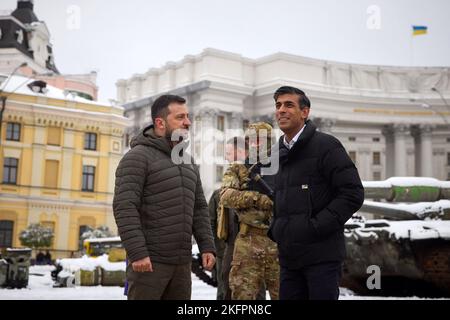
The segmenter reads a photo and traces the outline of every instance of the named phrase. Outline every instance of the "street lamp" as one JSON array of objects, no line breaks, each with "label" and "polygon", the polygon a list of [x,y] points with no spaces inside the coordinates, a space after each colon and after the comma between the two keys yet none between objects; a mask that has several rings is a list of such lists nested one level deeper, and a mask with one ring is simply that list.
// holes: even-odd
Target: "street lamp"
[{"label": "street lamp", "polygon": [[1,88],[0,89],[0,96],[2,107],[1,105],[0,114],[0,144],[1,142],[2,129],[3,115],[6,106],[6,102],[8,95],[3,95],[4,90],[12,77],[20,68],[27,66],[27,62],[23,62],[13,70],[3,83]]},{"label": "street lamp", "polygon": [[450,125],[450,124],[445,116],[442,112],[436,110],[428,103],[424,100],[416,99],[411,97],[410,102],[420,102],[420,107],[425,109],[429,109],[433,112],[441,117],[446,125]]},{"label": "street lamp", "polygon": [[[2,123],[3,119],[3,115],[6,105],[6,101],[10,95],[14,94],[14,93],[24,85],[32,78],[36,76],[53,76],[55,72],[50,72],[39,74],[32,74],[23,82],[11,91],[4,95],[3,94],[3,93],[6,88],[6,86],[14,74],[18,69],[27,65],[27,63],[22,63],[22,64],[15,68],[5,81],[1,88],[0,89],[0,97],[2,104],[2,106],[0,112],[0,143],[1,145]],[[40,91],[41,93],[45,93],[44,91]]]},{"label": "street lamp", "polygon": [[435,87],[432,87],[431,90],[437,93],[439,94],[437,95],[439,95],[441,99],[444,103],[449,109],[450,111],[450,106],[448,102],[446,100],[442,93]]},{"label": "street lamp", "polygon": [[449,125],[449,123],[445,116],[442,113],[435,110],[431,107],[432,106],[426,103],[422,103],[421,106],[423,108],[432,110],[434,113],[438,114],[442,118],[446,125]]}]

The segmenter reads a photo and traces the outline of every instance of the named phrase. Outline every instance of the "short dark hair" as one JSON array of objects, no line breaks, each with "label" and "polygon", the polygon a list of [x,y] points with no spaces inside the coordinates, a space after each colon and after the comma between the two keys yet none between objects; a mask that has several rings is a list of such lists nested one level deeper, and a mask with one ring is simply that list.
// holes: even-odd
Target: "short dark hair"
[{"label": "short dark hair", "polygon": [[299,104],[300,108],[308,107],[308,108],[312,107],[309,99],[306,95],[305,92],[297,88],[290,86],[283,86],[279,88],[278,88],[274,94],[274,100],[277,101],[277,100],[280,95],[289,94],[294,94],[299,96]]},{"label": "short dark hair", "polygon": [[235,136],[235,137],[228,139],[226,143],[228,145],[232,144],[235,150],[236,149],[239,147],[244,146],[244,148],[247,148],[248,144],[248,143],[247,139],[243,139],[245,138],[239,136]]},{"label": "short dark hair", "polygon": [[157,118],[161,118],[166,119],[166,118],[169,113],[168,106],[172,103],[185,104],[186,100],[182,97],[177,95],[173,95],[167,94],[168,95],[163,95],[157,98],[154,102],[151,107],[151,115],[153,123],[155,123],[155,119]]}]

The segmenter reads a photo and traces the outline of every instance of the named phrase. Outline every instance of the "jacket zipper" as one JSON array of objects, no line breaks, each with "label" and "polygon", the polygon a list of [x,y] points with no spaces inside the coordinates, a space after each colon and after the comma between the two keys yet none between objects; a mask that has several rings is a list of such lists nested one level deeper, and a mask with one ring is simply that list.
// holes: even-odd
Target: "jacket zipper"
[{"label": "jacket zipper", "polygon": [[[184,180],[182,170],[180,165],[177,165],[179,170],[180,174],[182,189],[182,203],[184,204],[185,200],[185,193],[184,188],[185,188],[184,184]],[[183,227],[186,223],[186,215],[184,205],[183,206],[183,208],[182,206],[184,220]],[[184,231],[183,229],[181,233],[180,231],[180,237],[181,239],[180,244],[184,243],[183,242],[183,231]],[[179,258],[179,262],[181,262],[181,253],[180,251]],[[182,250],[182,248],[179,249]]]}]

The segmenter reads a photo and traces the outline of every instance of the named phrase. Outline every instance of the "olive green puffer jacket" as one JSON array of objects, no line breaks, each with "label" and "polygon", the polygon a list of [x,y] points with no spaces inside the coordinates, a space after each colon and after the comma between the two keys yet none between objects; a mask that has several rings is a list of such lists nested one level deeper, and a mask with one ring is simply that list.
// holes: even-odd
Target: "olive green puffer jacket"
[{"label": "olive green puffer jacket", "polygon": [[200,252],[209,252],[216,253],[209,218],[208,207],[203,192],[199,172],[197,166],[190,164],[175,165],[171,159],[171,148],[167,138],[155,136],[153,126],[149,126],[131,141],[131,150],[125,154],[120,162],[116,171],[115,190],[113,204],[114,215],[120,236],[129,260],[133,262],[149,256],[152,261],[170,264],[183,264],[191,261],[192,238],[193,234],[199,246]]}]

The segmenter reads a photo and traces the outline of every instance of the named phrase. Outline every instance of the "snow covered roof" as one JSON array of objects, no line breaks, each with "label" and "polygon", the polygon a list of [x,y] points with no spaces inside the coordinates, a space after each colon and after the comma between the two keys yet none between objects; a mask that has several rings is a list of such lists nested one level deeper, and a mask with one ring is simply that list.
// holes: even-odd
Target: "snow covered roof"
[{"label": "snow covered roof", "polygon": [[47,92],[43,93],[35,92],[30,89],[28,85],[37,80],[32,78],[15,75],[11,76],[7,81],[7,75],[3,74],[0,74],[3,80],[0,84],[0,91],[9,93],[13,93],[33,96],[44,97],[61,100],[106,107],[123,109],[122,107],[118,106],[111,105],[111,103],[96,101],[89,100],[69,93],[68,92],[55,87],[48,84],[46,86]]},{"label": "snow covered roof", "polygon": [[108,259],[108,254],[103,255],[98,257],[89,257],[85,255],[83,257],[75,259],[71,258],[65,259],[58,259],[57,263],[61,265],[64,270],[72,273],[79,270],[92,271],[99,267],[105,270],[110,271],[126,271],[126,262],[110,262]]},{"label": "snow covered roof", "polygon": [[121,239],[118,235],[117,237],[99,238],[95,238],[85,239],[84,242],[88,242],[87,241],[92,243],[93,242],[121,242]]},{"label": "snow covered roof", "polygon": [[7,248],[6,251],[9,252],[27,252],[33,250],[30,248]]}]

